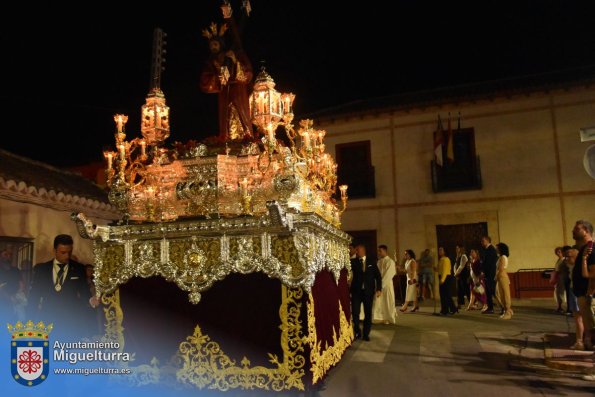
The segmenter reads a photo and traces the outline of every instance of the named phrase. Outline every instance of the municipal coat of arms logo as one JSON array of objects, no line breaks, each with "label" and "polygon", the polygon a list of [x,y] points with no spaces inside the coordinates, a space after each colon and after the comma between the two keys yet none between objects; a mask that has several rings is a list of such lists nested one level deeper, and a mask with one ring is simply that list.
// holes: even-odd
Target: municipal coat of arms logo
[{"label": "municipal coat of arms logo", "polygon": [[53,328],[53,324],[46,325],[42,322],[35,324],[30,320],[24,324],[19,321],[14,325],[8,324],[8,331],[12,334],[11,343],[11,371],[13,379],[17,382],[25,386],[35,386],[46,380],[49,373],[49,334]]}]

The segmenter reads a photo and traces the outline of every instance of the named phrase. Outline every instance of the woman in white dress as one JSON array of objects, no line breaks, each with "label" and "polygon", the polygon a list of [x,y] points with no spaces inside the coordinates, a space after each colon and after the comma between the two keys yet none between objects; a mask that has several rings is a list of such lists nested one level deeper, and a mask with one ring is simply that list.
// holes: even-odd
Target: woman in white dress
[{"label": "woman in white dress", "polygon": [[395,294],[394,290],[393,279],[396,274],[396,267],[395,263],[388,255],[386,245],[380,245],[378,248],[378,255],[379,259],[377,263],[382,279],[382,295],[375,297],[373,309],[373,321],[378,323],[391,324],[395,324],[396,322],[397,313],[395,303]]},{"label": "woman in white dress", "polygon": [[405,301],[402,306],[399,310],[402,312],[406,312],[409,304],[409,302],[413,302],[413,307],[411,311],[415,312],[419,309],[418,305],[417,286],[418,279],[417,268],[417,263],[415,259],[415,253],[410,249],[405,250],[404,263],[404,269],[407,275],[407,287],[406,292]]}]

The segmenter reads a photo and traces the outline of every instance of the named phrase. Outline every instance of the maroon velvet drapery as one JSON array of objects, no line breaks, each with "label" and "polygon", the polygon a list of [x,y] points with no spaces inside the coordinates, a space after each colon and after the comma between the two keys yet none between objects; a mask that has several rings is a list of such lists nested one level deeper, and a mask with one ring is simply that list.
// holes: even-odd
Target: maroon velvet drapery
[{"label": "maroon velvet drapery", "polygon": [[[270,278],[260,272],[246,275],[232,274],[218,282],[202,294],[202,300],[196,305],[189,303],[187,293],[179,289],[176,285],[158,277],[132,279],[120,287],[120,299],[124,317],[123,321],[125,344],[125,351],[136,353],[135,365],[149,363],[153,357],[157,357],[161,364],[165,364],[178,350],[179,344],[192,334],[197,323],[201,328],[202,332],[219,345],[223,352],[238,364],[244,356],[250,359],[250,365],[270,367],[269,352],[284,360],[281,339],[279,310],[282,303],[282,285],[279,280]],[[317,342],[321,342],[322,349],[333,346],[333,329],[338,338],[345,329],[340,329],[340,314],[342,309],[347,321],[351,321],[350,295],[347,280],[347,272],[344,268],[340,273],[339,284],[335,282],[333,274],[325,270],[318,273],[312,288]],[[309,294],[304,292],[301,300],[300,317],[303,337],[308,335],[308,312]],[[303,381],[306,388],[312,387],[312,376],[309,346],[306,342],[304,346],[305,365]]]},{"label": "maroon velvet drapery", "polygon": [[120,287],[121,306],[124,314],[123,322],[125,342],[125,351],[136,352],[136,364],[149,363],[152,357],[158,357],[161,363],[166,363],[172,355],[178,351],[179,344],[192,334],[196,325],[200,326],[203,333],[219,344],[225,354],[239,362],[244,356],[250,358],[252,365],[270,366],[267,352],[281,356],[279,321],[279,307],[281,303],[281,284],[279,280],[272,279],[261,273],[254,273],[249,275],[232,274],[217,282],[208,290],[203,293],[201,301],[196,305],[189,303],[187,292],[180,290],[176,285],[158,277],[132,279]]},{"label": "maroon velvet drapery", "polygon": [[[338,284],[336,283],[332,273],[325,270],[317,273],[314,284],[312,288],[312,294],[314,301],[314,307],[317,341],[321,341],[321,345],[324,350],[326,346],[332,347],[334,343],[333,338],[333,329],[338,337],[343,330],[340,329],[340,316],[339,302],[348,322],[351,322],[351,303],[346,269],[342,269],[340,275]],[[308,370],[306,376],[310,385],[312,382],[312,375],[310,371],[311,362],[308,362]],[[307,317],[303,321],[307,326]],[[307,301],[308,296],[304,297]]]},{"label": "maroon velvet drapery", "polygon": [[351,316],[350,296],[347,285],[346,271],[342,270],[338,286],[333,276],[329,271],[322,271],[317,274],[312,290],[312,294],[314,299],[314,309],[316,317],[316,325],[317,339],[322,342],[323,347],[327,343],[332,347],[333,341],[333,328],[338,335],[340,327],[339,308],[339,301],[348,321]]}]

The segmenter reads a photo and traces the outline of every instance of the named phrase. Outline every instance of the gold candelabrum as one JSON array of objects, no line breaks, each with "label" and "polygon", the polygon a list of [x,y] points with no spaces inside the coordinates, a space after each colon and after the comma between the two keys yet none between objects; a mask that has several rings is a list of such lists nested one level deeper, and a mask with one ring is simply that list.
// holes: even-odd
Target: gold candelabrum
[{"label": "gold candelabrum", "polygon": [[[323,202],[317,204],[321,206],[331,204],[337,181],[337,165],[329,154],[325,152],[324,136],[327,133],[323,130],[314,130],[312,120],[303,120],[299,122],[299,128],[296,132],[292,123],[294,118],[292,108],[295,97],[294,93],[280,93],[275,90],[275,82],[263,67],[256,79],[253,92],[250,98],[250,105],[252,121],[263,134],[264,153],[268,154],[269,160],[267,166],[271,164],[270,159],[275,152],[281,152],[284,148],[277,138],[275,133],[280,126],[284,128],[289,143],[293,161],[289,162],[292,166],[290,172],[299,173],[309,184],[312,191],[321,193],[322,197],[316,197]],[[347,185],[342,185],[340,192],[342,205],[340,209],[340,214],[346,209],[347,195]],[[275,173],[288,171],[282,167],[288,163],[282,163],[272,162]],[[304,203],[308,205],[312,203]]]},{"label": "gold candelabrum", "polygon": [[106,171],[110,200],[123,214],[123,222],[168,222],[183,217],[230,217],[243,215],[258,216],[267,213],[266,202],[277,201],[287,210],[301,212],[314,212],[335,226],[340,226],[340,215],[345,211],[347,203],[347,184],[339,187],[340,203],[334,199],[337,181],[337,165],[325,149],[324,139],[325,131],[314,129],[312,120],[301,120],[296,131],[293,124],[294,117],[292,107],[295,95],[290,93],[280,93],[275,90],[275,82],[263,68],[257,77],[250,99],[250,109],[253,123],[262,136],[260,140],[239,146],[238,142],[226,142],[224,147],[191,142],[172,149],[165,148],[163,144],[169,134],[169,111],[163,94],[158,88],[151,91],[142,110],[143,120],[141,126],[142,137],[126,140],[125,127],[129,117],[119,114],[113,116],[116,124],[115,141],[116,150],[104,152],[107,165]]}]

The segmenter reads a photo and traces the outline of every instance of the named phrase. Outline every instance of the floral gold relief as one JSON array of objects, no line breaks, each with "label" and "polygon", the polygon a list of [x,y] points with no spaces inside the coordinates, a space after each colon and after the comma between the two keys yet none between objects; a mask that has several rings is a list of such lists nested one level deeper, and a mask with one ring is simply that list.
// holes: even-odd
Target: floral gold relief
[{"label": "floral gold relief", "polygon": [[183,367],[177,371],[177,379],[183,383],[190,383],[200,389],[208,388],[224,391],[232,389],[260,389],[278,391],[295,389],[300,390],[305,390],[303,379],[306,360],[304,356],[304,337],[302,333],[299,317],[303,292],[300,288],[287,288],[282,285],[282,303],[279,311],[281,323],[280,327],[282,332],[281,345],[283,353],[282,357],[269,353],[268,357],[271,367],[257,366],[252,366],[249,359],[245,357],[238,361],[231,358],[222,351],[219,344],[202,332],[200,326],[196,326],[193,334],[180,344],[179,353]]},{"label": "floral gold relief", "polygon": [[114,293],[103,295],[101,299],[106,322],[105,325],[105,334],[104,338],[106,341],[119,343],[119,351],[123,351],[125,343],[122,324],[123,318],[123,314],[120,303],[119,291],[115,291]]},{"label": "floral gold relief", "polygon": [[[267,217],[234,219],[225,218],[171,223],[167,225],[121,225],[105,227],[100,237],[96,238],[94,244],[96,289],[99,294],[110,293],[133,277],[148,277],[159,276],[175,284],[188,293],[189,301],[196,304],[200,301],[202,293],[231,273],[247,274],[257,272],[262,272],[290,287],[301,287],[309,292],[319,271],[329,270],[337,281],[342,268],[349,268],[349,258],[347,246],[349,239],[346,234],[314,214],[285,214],[278,206],[271,204],[271,215]],[[93,225],[86,225],[80,229],[94,230]],[[84,217],[79,213],[77,222],[83,222]]]},{"label": "floral gold relief", "polygon": [[[284,237],[272,237],[272,255],[280,260],[282,263],[291,264],[291,277],[297,277],[305,271],[300,260],[300,254],[294,244],[294,239],[290,236]],[[307,252],[301,252],[302,256]]]},{"label": "floral gold relief", "polygon": [[311,370],[313,378],[312,383],[316,384],[324,375],[328,371],[339,362],[345,351],[352,343],[354,339],[353,329],[344,312],[339,301],[339,315],[340,327],[338,331],[333,328],[333,342],[331,347],[325,341],[324,348],[321,341],[317,341],[314,306],[314,297],[310,293],[307,308],[308,312],[307,316],[308,320],[308,334],[306,342],[310,348],[310,356]]}]

